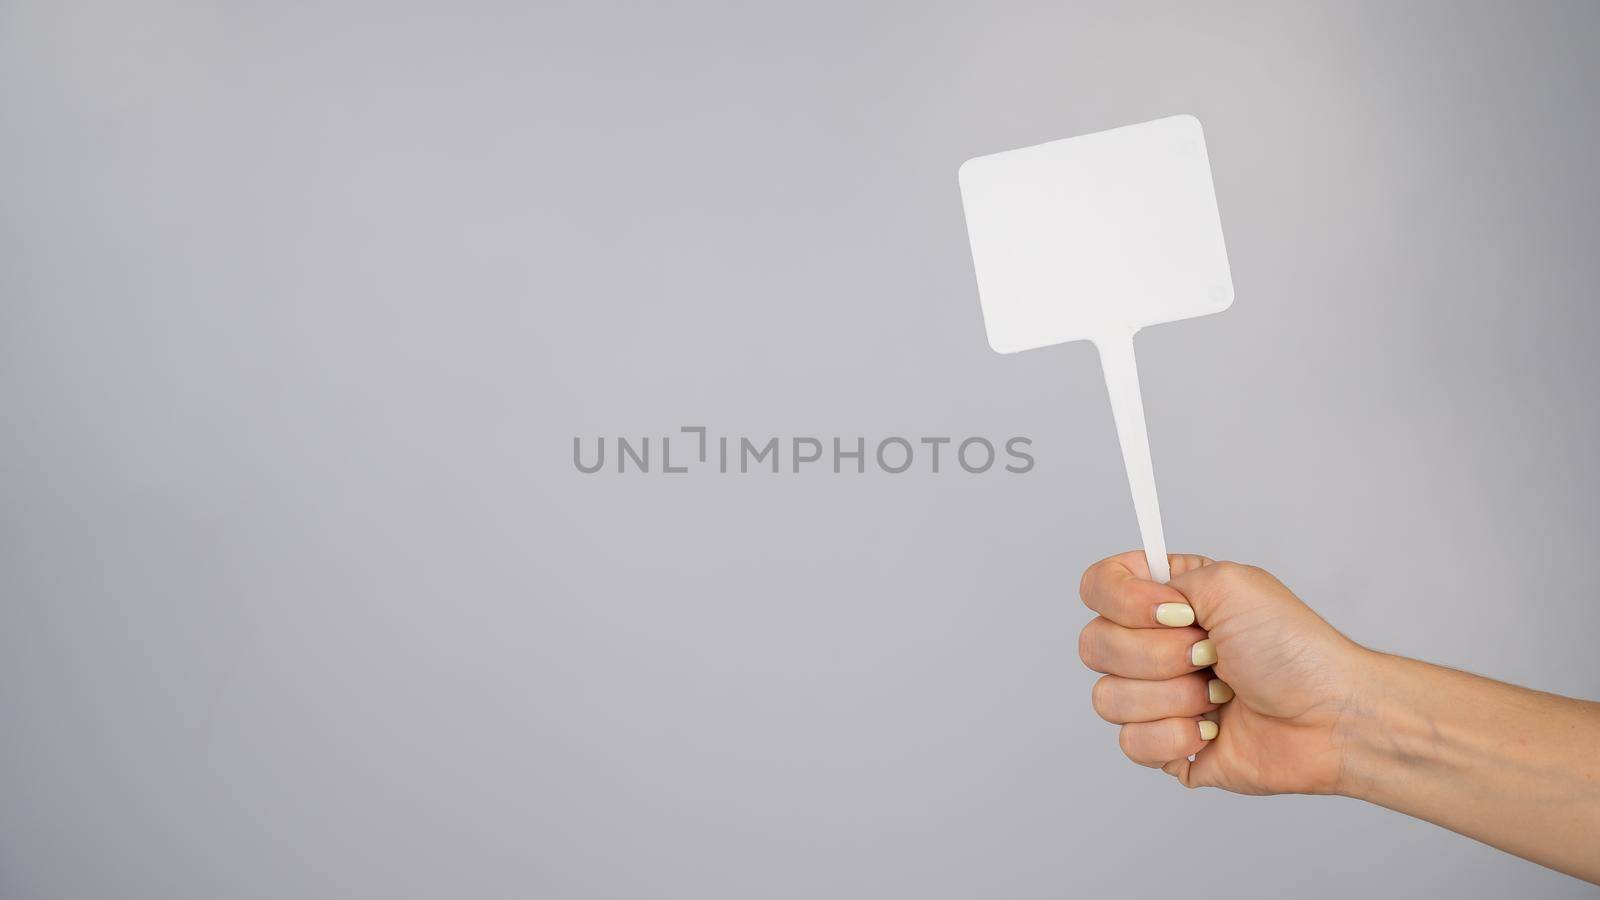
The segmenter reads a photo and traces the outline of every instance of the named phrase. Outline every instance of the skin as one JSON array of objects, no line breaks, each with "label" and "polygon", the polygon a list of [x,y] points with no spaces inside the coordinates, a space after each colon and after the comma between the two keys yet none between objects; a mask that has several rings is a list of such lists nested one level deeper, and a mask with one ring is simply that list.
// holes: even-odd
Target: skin
[{"label": "skin", "polygon": [[[1142,552],[1134,551],[1102,561],[1085,572],[1079,593],[1096,616],[1080,634],[1080,656],[1089,668],[1105,674],[1092,689],[1091,702],[1099,716],[1121,726],[1120,747],[1135,763],[1161,769],[1188,787],[1216,787],[1242,794],[1333,794],[1355,797],[1423,819],[1573,876],[1600,884],[1600,704],[1542,693],[1363,648],[1339,633],[1269,573],[1253,567],[1190,555],[1169,556],[1173,577],[1166,586],[1151,581]],[[1193,609],[1193,625],[1172,627],[1156,620],[1163,603],[1170,618]],[[1196,666],[1191,648],[1206,640],[1215,651],[1215,663]]]}]

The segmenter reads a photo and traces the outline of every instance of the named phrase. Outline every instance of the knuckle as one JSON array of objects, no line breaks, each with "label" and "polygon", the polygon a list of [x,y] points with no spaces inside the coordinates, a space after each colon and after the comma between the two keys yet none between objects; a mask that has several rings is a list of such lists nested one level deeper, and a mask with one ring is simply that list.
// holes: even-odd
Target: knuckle
[{"label": "knuckle", "polygon": [[1230,561],[1220,561],[1212,565],[1214,579],[1225,588],[1236,586],[1246,579],[1248,566]]},{"label": "knuckle", "polygon": [[1229,561],[1223,561],[1213,564],[1220,582],[1230,587],[1237,587],[1258,582],[1264,577],[1272,577],[1265,570],[1253,565]]},{"label": "knuckle", "polygon": [[1255,586],[1259,586],[1264,578],[1272,577],[1265,570],[1257,566],[1246,564],[1236,564],[1238,569],[1237,576],[1239,583]]},{"label": "knuckle", "polygon": [[1092,619],[1080,632],[1078,639],[1078,652],[1081,661],[1092,670],[1099,671],[1101,642],[1095,633],[1097,619]]},{"label": "knuckle", "polygon": [[1113,695],[1116,690],[1112,676],[1107,675],[1097,680],[1091,689],[1091,705],[1097,715],[1109,722],[1114,722],[1114,704]]},{"label": "knuckle", "polygon": [[1262,570],[1253,566],[1232,562],[1217,562],[1208,568],[1213,572],[1206,592],[1212,603],[1224,602],[1230,598],[1259,589],[1262,576],[1270,577]]},{"label": "knuckle", "polygon": [[1131,726],[1125,725],[1120,729],[1118,738],[1119,746],[1125,756],[1138,763],[1140,759],[1137,753],[1137,742],[1135,730]]}]

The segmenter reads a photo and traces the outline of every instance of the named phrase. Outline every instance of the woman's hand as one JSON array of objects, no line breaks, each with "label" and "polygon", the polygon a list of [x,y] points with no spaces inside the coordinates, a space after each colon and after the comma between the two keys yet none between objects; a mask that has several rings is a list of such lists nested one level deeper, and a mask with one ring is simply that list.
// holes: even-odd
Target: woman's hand
[{"label": "woman's hand", "polygon": [[1167,586],[1151,582],[1143,554],[1135,550],[1103,561],[1087,570],[1080,585],[1083,602],[1099,615],[1082,630],[1078,649],[1086,666],[1106,674],[1093,687],[1092,701],[1097,714],[1122,727],[1120,746],[1135,763],[1164,769],[1188,786],[1214,786],[1245,794],[1338,792],[1342,773],[1340,718],[1353,705],[1364,651],[1326,623],[1267,571],[1191,555],[1169,556],[1174,578]]},{"label": "woman's hand", "polygon": [[1135,551],[1100,562],[1084,573],[1081,598],[1097,614],[1080,635],[1080,655],[1090,668],[1107,674],[1094,685],[1092,700],[1098,714],[1121,727],[1121,748],[1136,762],[1165,770],[1187,786],[1214,786],[1240,793],[1341,793],[1416,816],[1557,870],[1600,883],[1600,704],[1525,689],[1362,648],[1329,626],[1272,575],[1252,567],[1183,555],[1170,556],[1173,578],[1167,586],[1151,582],[1143,555]]}]

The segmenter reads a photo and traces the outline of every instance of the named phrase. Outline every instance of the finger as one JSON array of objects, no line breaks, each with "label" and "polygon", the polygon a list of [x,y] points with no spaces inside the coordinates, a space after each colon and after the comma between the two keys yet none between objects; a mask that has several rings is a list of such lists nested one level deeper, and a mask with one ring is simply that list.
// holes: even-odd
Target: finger
[{"label": "finger", "polygon": [[1267,602],[1273,602],[1285,595],[1293,596],[1269,573],[1256,567],[1223,561],[1176,574],[1168,585],[1182,594],[1195,613],[1198,621],[1209,629],[1228,618]]},{"label": "finger", "polygon": [[1216,786],[1218,772],[1216,751],[1211,748],[1220,732],[1222,713],[1221,709],[1201,715],[1202,723],[1196,723],[1204,740],[1209,733],[1212,739],[1206,740],[1207,747],[1197,752],[1192,760],[1185,758],[1172,761],[1162,766],[1163,771],[1175,777],[1186,787],[1191,789],[1203,786]]},{"label": "finger", "polygon": [[1175,760],[1184,759],[1197,753],[1218,733],[1216,723],[1196,718],[1172,718],[1151,722],[1124,724],[1119,737],[1119,742],[1124,754],[1137,764],[1154,767],[1164,767]]},{"label": "finger", "polygon": [[1169,762],[1161,766],[1162,771],[1174,777],[1187,787],[1195,787],[1191,780],[1191,761],[1187,758],[1180,758]]},{"label": "finger", "polygon": [[1103,617],[1096,617],[1085,626],[1079,637],[1079,657],[1092,671],[1144,680],[1166,680],[1203,668],[1216,660],[1205,632],[1195,627],[1160,629],[1133,629],[1120,626]]},{"label": "finger", "polygon": [[[1080,583],[1080,596],[1087,607],[1121,625],[1132,628],[1180,627],[1194,623],[1195,615],[1186,598],[1174,588],[1149,580],[1148,567],[1142,551],[1131,551],[1104,560],[1087,569]],[[1204,557],[1176,554],[1168,556],[1174,573],[1186,573],[1209,563]]]},{"label": "finger", "polygon": [[1211,712],[1232,697],[1232,690],[1223,681],[1211,677],[1205,672],[1197,672],[1161,681],[1139,680],[1107,675],[1097,681],[1091,691],[1092,706],[1100,717],[1114,724],[1154,721],[1165,718],[1194,716]]}]

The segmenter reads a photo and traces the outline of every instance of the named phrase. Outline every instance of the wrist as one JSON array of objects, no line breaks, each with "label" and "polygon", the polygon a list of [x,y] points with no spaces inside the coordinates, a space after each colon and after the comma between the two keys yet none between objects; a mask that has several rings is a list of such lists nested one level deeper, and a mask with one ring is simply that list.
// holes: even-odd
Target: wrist
[{"label": "wrist", "polygon": [[1399,796],[1422,782],[1433,783],[1479,767],[1492,758],[1501,736],[1488,723],[1476,721],[1475,709],[1483,700],[1464,688],[1476,677],[1402,657],[1360,648],[1352,690],[1335,732],[1341,754],[1341,769],[1335,793],[1393,808]]},{"label": "wrist", "polygon": [[1383,782],[1392,776],[1405,754],[1419,752],[1421,747],[1407,747],[1411,730],[1397,721],[1404,716],[1400,669],[1407,660],[1357,646],[1351,666],[1351,687],[1335,725],[1333,739],[1340,756],[1340,768],[1331,793],[1375,803]]}]

